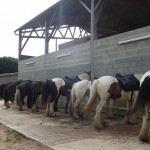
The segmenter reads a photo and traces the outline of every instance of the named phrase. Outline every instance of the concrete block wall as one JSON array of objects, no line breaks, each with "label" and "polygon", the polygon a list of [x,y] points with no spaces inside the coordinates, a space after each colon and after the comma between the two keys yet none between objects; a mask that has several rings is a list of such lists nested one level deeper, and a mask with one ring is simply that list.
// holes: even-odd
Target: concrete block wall
[{"label": "concrete block wall", "polygon": [[25,60],[21,61],[19,61],[19,78],[26,79],[38,80],[49,79],[57,77],[64,78],[65,75],[70,76],[70,77],[78,75],[84,72],[85,71],[89,71],[90,69],[89,65],[90,61],[90,47],[89,43],[88,43],[78,46],[78,45],[74,47],[51,53],[41,56]]},{"label": "concrete block wall", "polygon": [[[124,74],[131,73],[135,73],[142,74],[148,70],[150,70],[150,26],[131,31],[98,40],[94,41],[94,70],[95,76],[99,77],[103,75],[114,75],[118,72]],[[90,70],[90,42],[80,45],[76,45],[76,46],[59,51],[51,53],[41,56],[24,60],[19,62],[19,78],[25,79],[38,80],[50,79],[55,77],[59,77],[64,78],[65,75],[70,76],[75,76]],[[127,40],[133,40],[125,43],[120,44],[120,42]],[[142,37],[146,37],[146,39],[142,39]]]},{"label": "concrete block wall", "polygon": [[18,80],[18,73],[16,72],[14,73],[10,73],[0,74],[0,84],[12,82],[16,82],[14,81]]},{"label": "concrete block wall", "polygon": [[[94,63],[95,72],[98,76],[107,75],[113,75],[118,72],[122,73],[123,74],[130,73],[134,73],[141,74],[145,72],[150,69],[150,26],[124,33],[113,36],[96,41],[95,42],[95,48],[94,55],[95,65]],[[128,40],[133,40],[131,39],[135,39],[135,41],[122,44],[118,44],[120,42]],[[147,36],[149,35],[149,38],[141,40],[136,40],[139,38]]]}]

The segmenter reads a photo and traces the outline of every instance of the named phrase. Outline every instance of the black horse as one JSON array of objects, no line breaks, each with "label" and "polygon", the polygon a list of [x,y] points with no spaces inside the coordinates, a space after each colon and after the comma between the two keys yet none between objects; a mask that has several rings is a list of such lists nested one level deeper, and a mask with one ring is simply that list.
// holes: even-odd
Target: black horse
[{"label": "black horse", "polygon": [[14,97],[17,85],[21,84],[22,80],[17,80],[16,82],[12,82],[5,84],[4,91],[3,90],[4,94],[4,103],[7,108],[10,108],[9,101],[13,102],[14,101]]},{"label": "black horse", "polygon": [[25,104],[24,99],[26,95],[27,97],[27,104],[26,104],[28,108],[31,108],[33,104],[32,100],[31,89],[30,89],[32,81],[26,81],[20,84],[16,87],[15,98],[16,101],[18,106],[19,106],[18,110],[23,111],[22,105],[23,106]]},{"label": "black horse", "polygon": [[4,96],[4,89],[6,84],[0,84],[0,98],[2,98],[3,100]]}]

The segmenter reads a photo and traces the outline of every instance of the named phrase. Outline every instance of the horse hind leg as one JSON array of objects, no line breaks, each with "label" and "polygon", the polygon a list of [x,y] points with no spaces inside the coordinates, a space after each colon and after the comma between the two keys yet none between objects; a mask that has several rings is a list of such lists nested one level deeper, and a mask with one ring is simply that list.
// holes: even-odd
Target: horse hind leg
[{"label": "horse hind leg", "polygon": [[107,117],[111,119],[114,118],[112,107],[113,107],[114,101],[113,99],[109,99],[108,112],[107,116],[109,116]]},{"label": "horse hind leg", "polygon": [[144,142],[150,142],[150,131],[147,121],[148,123],[148,104],[146,107],[145,105],[144,114],[142,117],[143,120],[141,130],[139,134],[139,139]]},{"label": "horse hind leg", "polygon": [[33,101],[32,112],[38,112],[39,110],[39,106],[38,108],[39,102],[41,97],[39,96],[37,97],[33,97]]},{"label": "horse hind leg", "polygon": [[21,90],[17,89],[15,95],[15,99],[17,103],[18,107],[19,106],[18,110],[21,111],[23,111],[23,107],[22,109],[24,102],[23,101],[24,97],[22,96],[21,95],[20,91]]},{"label": "horse hind leg", "polygon": [[65,114],[68,114],[68,106],[71,98],[72,97],[68,96],[66,98],[65,110]]},{"label": "horse hind leg", "polygon": [[50,106],[50,102],[47,102],[45,115],[47,118],[49,116],[49,112]]},{"label": "horse hind leg", "polygon": [[96,128],[96,129],[100,129],[104,127],[105,123],[101,115],[102,109],[105,105],[108,99],[109,98],[101,98],[101,100],[97,107],[96,108],[96,113],[93,120],[92,126]]},{"label": "horse hind leg", "polygon": [[[137,117],[135,115],[131,117],[127,115],[125,117],[125,122],[128,124],[132,124],[133,125],[137,124]],[[127,102],[127,109],[126,114],[128,114],[131,110],[134,104],[134,101],[130,100],[128,101]]]},{"label": "horse hind leg", "polygon": [[49,115],[49,117],[55,117],[56,115],[54,111],[54,101],[52,102],[50,102]]},{"label": "horse hind leg", "polygon": [[55,100],[53,106],[55,108],[53,108],[55,112],[58,112],[58,105],[59,95],[58,95]]},{"label": "horse hind leg", "polygon": [[83,116],[80,110],[79,105],[82,99],[78,98],[77,98],[74,104],[74,118],[77,119],[79,118],[83,118]]}]

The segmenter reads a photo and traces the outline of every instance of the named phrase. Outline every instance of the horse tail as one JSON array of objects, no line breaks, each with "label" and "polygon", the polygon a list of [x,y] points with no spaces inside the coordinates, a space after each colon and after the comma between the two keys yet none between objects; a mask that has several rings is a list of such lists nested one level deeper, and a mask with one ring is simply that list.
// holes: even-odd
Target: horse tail
[{"label": "horse tail", "polygon": [[21,101],[20,96],[20,89],[18,88],[16,88],[15,96],[15,100],[17,104],[18,106],[19,104],[20,99]]},{"label": "horse tail", "polygon": [[27,104],[26,104],[28,108],[32,108],[34,101],[33,103],[32,93],[30,85],[29,85],[27,93]]},{"label": "horse tail", "polygon": [[9,100],[9,96],[7,86],[7,84],[4,89],[4,100],[5,106],[6,104]]},{"label": "horse tail", "polygon": [[145,107],[149,104],[150,98],[150,76],[147,76],[142,83],[140,88],[139,91],[137,99],[135,104],[133,108],[129,113],[128,115],[130,115],[133,116],[131,115],[139,116],[139,117],[143,115],[145,112]]},{"label": "horse tail", "polygon": [[76,99],[75,91],[74,87],[75,89],[75,84],[74,84],[71,90],[71,98],[70,111],[70,116],[73,116],[74,112],[74,103]]},{"label": "horse tail", "polygon": [[85,106],[84,105],[82,112],[83,110],[83,114],[85,112],[89,112],[94,104],[94,103],[96,99],[97,91],[97,87],[99,82],[100,81],[97,80],[93,81],[93,83],[91,87],[90,94],[88,101]]},{"label": "horse tail", "polygon": [[50,93],[49,84],[49,80],[46,80],[43,85],[43,87],[41,93],[43,103],[46,103]]}]

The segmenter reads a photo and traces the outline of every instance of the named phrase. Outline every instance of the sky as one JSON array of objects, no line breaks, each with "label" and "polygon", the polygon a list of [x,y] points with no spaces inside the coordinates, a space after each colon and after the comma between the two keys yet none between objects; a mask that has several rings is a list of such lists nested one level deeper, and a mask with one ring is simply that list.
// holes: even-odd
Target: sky
[{"label": "sky", "polygon": [[[39,14],[52,5],[58,1],[59,0],[0,0],[0,57],[7,56],[18,58],[18,35],[16,35],[15,36],[14,31]],[[30,41],[30,39],[25,48],[25,49],[22,54],[27,55],[32,55],[33,51],[35,55],[35,53],[32,49],[37,50],[36,53],[37,56],[43,54],[44,48],[44,41],[42,40],[38,41]]]}]

